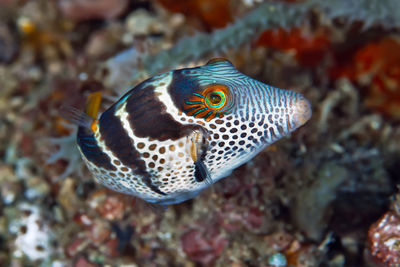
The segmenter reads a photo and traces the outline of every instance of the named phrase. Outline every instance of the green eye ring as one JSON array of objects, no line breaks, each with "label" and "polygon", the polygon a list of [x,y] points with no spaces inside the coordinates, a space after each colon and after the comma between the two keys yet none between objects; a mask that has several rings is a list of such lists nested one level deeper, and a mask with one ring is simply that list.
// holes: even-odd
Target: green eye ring
[{"label": "green eye ring", "polygon": [[205,103],[207,107],[214,110],[218,110],[224,107],[226,103],[226,95],[221,91],[215,90],[213,91],[208,93],[205,99]]}]

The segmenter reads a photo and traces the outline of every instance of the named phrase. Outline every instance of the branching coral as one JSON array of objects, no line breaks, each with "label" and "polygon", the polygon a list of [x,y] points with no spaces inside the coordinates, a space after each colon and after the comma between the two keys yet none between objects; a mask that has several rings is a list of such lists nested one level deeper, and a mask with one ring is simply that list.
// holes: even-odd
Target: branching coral
[{"label": "branching coral", "polygon": [[[255,39],[263,32],[268,29],[287,28],[300,25],[311,10],[317,9],[329,19],[344,17],[350,23],[356,21],[363,21],[365,29],[375,24],[380,24],[386,27],[400,26],[400,3],[396,0],[360,0],[356,1],[338,0],[323,1],[317,0],[311,0],[298,3],[292,3],[269,1],[262,4],[234,23],[222,29],[215,30],[212,34],[201,33],[181,39],[172,49],[162,51],[157,54],[144,53],[135,57],[127,57],[121,55],[136,54],[134,47],[122,52],[108,61],[106,65],[110,72],[108,84],[118,89],[118,93],[123,94],[118,88],[125,88],[132,80],[136,80],[141,77],[154,75],[168,68],[173,68],[182,64],[186,64],[191,61],[198,60],[205,56],[224,53],[230,48],[237,49],[243,44]],[[131,66],[127,76],[126,66]]]},{"label": "branching coral", "polygon": [[[73,173],[81,169],[82,163],[81,157],[76,144],[76,129],[73,129],[70,135],[64,137],[54,138],[49,138],[49,142],[53,145],[58,147],[58,150],[48,158],[46,164],[50,164],[54,163],[59,160],[63,160],[67,161],[67,166],[63,173],[60,176],[60,178],[64,178]],[[72,129],[73,126],[67,126]]]}]

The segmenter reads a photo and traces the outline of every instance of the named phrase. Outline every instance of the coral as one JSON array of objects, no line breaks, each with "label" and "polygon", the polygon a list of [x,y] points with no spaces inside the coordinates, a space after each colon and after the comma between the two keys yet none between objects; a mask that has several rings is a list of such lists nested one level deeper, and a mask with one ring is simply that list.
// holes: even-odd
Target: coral
[{"label": "coral", "polygon": [[195,261],[200,263],[204,266],[207,266],[216,260],[216,259],[222,252],[227,243],[224,237],[218,233],[213,233],[209,231],[205,232],[198,229],[190,229],[181,236],[182,247],[184,252],[188,255],[189,258]]},{"label": "coral", "polygon": [[293,53],[295,57],[302,66],[316,66],[327,52],[331,44],[327,33],[322,29],[313,33],[308,32],[303,28],[299,28],[295,27],[288,30],[285,30],[281,28],[277,30],[268,30],[262,33],[256,42],[257,46],[263,46]]},{"label": "coral", "polygon": [[182,13],[190,19],[196,18],[201,21],[207,29],[218,28],[225,27],[228,23],[232,21],[232,17],[231,13],[229,9],[229,0],[185,0],[181,1],[173,0],[158,0],[159,3],[168,10],[172,12]]},{"label": "coral", "polygon": [[[49,142],[54,146],[58,146],[58,150],[47,159],[47,164],[52,164],[59,160],[64,160],[67,162],[67,166],[64,171],[60,176],[60,178],[64,178],[82,168],[82,160],[78,149],[76,145],[76,128],[68,136],[56,138],[48,138]],[[70,125],[66,127],[74,127]]]},{"label": "coral", "polygon": [[386,37],[381,40],[371,42],[360,48],[352,55],[352,59],[347,65],[341,66],[334,66],[331,70],[331,75],[333,78],[342,77],[346,77],[353,82],[367,87],[365,102],[366,106],[388,116],[399,119],[400,117],[400,42],[399,38],[391,37]]},{"label": "coral", "polygon": [[120,15],[125,10],[127,6],[129,1],[125,0],[116,0],[112,1],[108,0],[93,1],[89,0],[59,0],[58,2],[61,13],[65,16],[73,20],[78,22],[93,19],[111,19],[116,17]]},{"label": "coral", "polygon": [[[275,2],[265,2],[234,23],[222,29],[216,30],[209,34],[201,33],[179,40],[172,49],[160,51],[156,54],[145,53],[133,58],[121,56],[136,52],[130,50],[124,51],[107,61],[106,65],[110,72],[110,77],[107,82],[111,86],[115,87],[118,93],[122,95],[121,87],[125,91],[128,85],[144,76],[152,76],[168,68],[172,69],[188,62],[198,60],[207,55],[217,55],[223,53],[231,48],[237,49],[243,44],[255,39],[263,32],[269,29],[287,28],[300,25],[311,9],[316,8],[331,19],[345,17],[350,23],[354,21],[361,21],[365,23],[364,27],[368,27],[374,24],[381,24],[386,27],[400,26],[400,11],[397,0],[376,1],[370,0],[349,1],[345,0],[333,0],[329,1],[311,0],[297,3]],[[128,77],[126,71],[118,73],[122,70],[127,70],[126,66],[131,66]]]},{"label": "coral", "polygon": [[114,193],[110,190],[103,189],[94,192],[89,199],[91,207],[96,210],[101,217],[107,220],[113,221],[122,219],[127,206],[131,197],[129,196]]},{"label": "coral", "polygon": [[[287,261],[288,266],[304,267],[315,266],[320,266],[316,258],[318,257],[320,253],[315,246],[305,243],[300,243],[300,242],[296,240],[291,243],[291,244],[289,248],[285,251],[285,254]],[[312,255],[315,257],[310,257]]]},{"label": "coral", "polygon": [[[400,125],[393,108],[398,101],[399,15],[398,0],[310,0],[230,0],[231,23],[210,33],[199,17],[194,18],[166,11],[157,1],[131,1],[121,15],[108,20],[107,14],[88,20],[77,20],[62,14],[58,5],[61,1],[32,0],[28,1],[0,0],[0,45],[5,48],[0,54],[0,266],[202,266],[267,266],[270,257],[284,255],[288,266],[391,266],[398,266],[398,249],[400,197],[394,198],[400,175]],[[229,177],[214,185],[192,200],[156,213],[152,207],[130,197],[106,190],[96,183],[87,170],[81,170],[80,157],[75,145],[75,126],[65,125],[60,113],[60,105],[83,107],[87,93],[101,90],[104,96],[104,109],[117,99],[111,99],[146,77],[167,69],[200,65],[214,55],[228,57],[244,73],[278,87],[292,88],[308,97],[313,105],[314,117],[306,127],[266,149],[248,163],[235,170]],[[104,60],[111,55],[112,68],[104,68]],[[46,142],[48,136],[62,136],[58,139]],[[44,164],[51,152],[53,164]],[[65,170],[66,179],[58,179],[59,174]]]},{"label": "coral", "polygon": [[143,9],[139,9],[132,12],[127,18],[125,23],[127,32],[135,36],[146,35],[151,34],[155,34],[163,32],[164,28],[160,19],[149,11]]},{"label": "coral", "polygon": [[265,214],[257,207],[248,207],[242,210],[241,210],[236,206],[230,205],[226,205],[220,212],[216,214],[216,218],[222,228],[229,232],[234,232],[240,229],[246,229],[249,231],[256,232],[264,230],[265,226],[267,223],[265,220]]},{"label": "coral", "polygon": [[378,221],[371,226],[368,232],[368,247],[369,251],[376,262],[383,264],[386,266],[400,266],[400,219],[399,215],[394,212],[390,211],[382,216]]},{"label": "coral", "polygon": [[332,19],[340,17],[345,18],[350,21],[360,21],[364,24],[364,28],[368,28],[374,24],[380,24],[387,28],[398,27],[400,24],[400,15],[399,2],[395,0],[384,0],[380,1],[370,0],[348,1],[339,0],[325,1],[313,0],[317,7],[325,12],[326,16]]},{"label": "coral", "polygon": [[16,249],[15,254],[16,257],[21,257],[26,256],[33,261],[47,258],[53,253],[51,243],[53,239],[53,235],[43,217],[42,211],[36,206],[26,203],[19,203],[19,213],[10,218],[9,231],[14,234],[19,234],[15,240]]}]

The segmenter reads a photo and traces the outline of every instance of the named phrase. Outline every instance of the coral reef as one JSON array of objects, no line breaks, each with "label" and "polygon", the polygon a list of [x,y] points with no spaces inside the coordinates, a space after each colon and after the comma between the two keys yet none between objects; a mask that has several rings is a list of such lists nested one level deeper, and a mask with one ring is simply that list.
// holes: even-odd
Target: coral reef
[{"label": "coral reef", "polygon": [[376,262],[384,264],[388,266],[398,266],[400,263],[400,226],[400,219],[398,214],[391,212],[387,212],[386,214],[370,227],[368,235],[369,241],[369,250],[373,258]]},{"label": "coral reef", "polygon": [[[352,2],[341,0],[324,1],[314,0],[297,3],[273,2],[268,1],[258,6],[246,15],[224,29],[216,30],[212,34],[199,33],[190,37],[183,38],[170,49],[161,51],[156,54],[144,53],[140,56],[140,59],[124,57],[117,55],[116,59],[110,59],[107,63],[107,68],[112,72],[120,72],[120,69],[127,69],[126,64],[130,69],[130,76],[126,77],[122,75],[110,75],[111,79],[107,82],[111,86],[120,85],[116,88],[121,89],[121,84],[128,86],[132,80],[136,80],[144,76],[151,76],[169,68],[174,68],[179,65],[198,60],[202,57],[209,56],[226,52],[230,48],[237,49],[244,43],[255,39],[264,31],[268,29],[288,28],[295,25],[300,25],[304,20],[311,9],[316,8],[323,11],[325,16],[331,20],[342,17],[346,18],[349,23],[356,21],[362,21],[365,28],[375,24],[380,24],[386,27],[393,27],[400,26],[400,16],[398,7],[399,3],[395,0],[376,1],[372,0],[363,0]],[[129,53],[127,50],[121,53]],[[122,86],[123,90],[127,89]]]},{"label": "coral reef", "polygon": [[75,21],[80,21],[94,19],[109,19],[114,18],[120,15],[128,5],[128,1],[126,0],[109,1],[105,0],[99,1],[94,2],[89,0],[59,0],[58,3],[61,13],[66,17]]},{"label": "coral reef", "polygon": [[231,8],[229,0],[191,0],[185,1],[163,0],[158,0],[158,2],[162,4],[162,6],[171,12],[180,13],[184,14],[189,19],[194,19],[198,21],[208,30],[215,28],[221,28],[225,27],[228,23],[232,21]]},{"label": "coral reef", "polygon": [[[247,0],[189,1],[100,1],[72,0],[48,1],[42,0],[20,1],[0,0],[0,266],[321,266],[399,266],[399,215],[400,205],[398,187],[400,174],[399,73],[400,3],[396,0],[345,0],[251,1]],[[102,91],[104,97],[101,109],[107,108],[129,87],[148,77],[164,70],[201,64],[213,56],[226,57],[243,73],[277,87],[290,88],[303,94],[313,103],[313,117],[307,125],[273,145],[192,200],[162,210],[132,197],[111,191],[97,184],[83,166],[75,144],[75,126],[70,125],[61,117],[60,108],[66,104],[81,109],[89,92]]]},{"label": "coral reef", "polygon": [[400,95],[400,71],[398,63],[400,60],[400,41],[398,37],[390,36],[374,42],[369,43],[355,51],[351,57],[350,62],[346,65],[336,66],[332,68],[331,73],[332,77],[346,77],[352,81],[366,87],[368,91],[365,99],[365,103],[367,107],[374,109],[385,115],[400,119],[400,111],[399,107]]}]

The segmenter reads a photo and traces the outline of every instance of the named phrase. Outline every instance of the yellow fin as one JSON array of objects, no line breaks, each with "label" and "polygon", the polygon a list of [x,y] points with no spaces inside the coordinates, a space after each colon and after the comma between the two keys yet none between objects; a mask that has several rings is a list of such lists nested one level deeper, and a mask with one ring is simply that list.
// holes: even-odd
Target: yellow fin
[{"label": "yellow fin", "polygon": [[100,92],[95,92],[89,94],[85,109],[86,114],[88,115],[96,121],[102,98],[102,93]]}]

